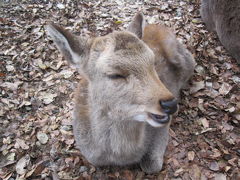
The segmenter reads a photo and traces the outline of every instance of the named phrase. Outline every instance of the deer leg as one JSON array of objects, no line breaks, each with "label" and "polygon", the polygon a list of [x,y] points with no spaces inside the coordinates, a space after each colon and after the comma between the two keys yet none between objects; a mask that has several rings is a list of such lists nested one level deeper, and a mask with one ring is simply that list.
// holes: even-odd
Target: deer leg
[{"label": "deer leg", "polygon": [[155,132],[152,137],[153,137],[153,140],[149,147],[149,149],[145,155],[143,157],[140,163],[140,165],[143,171],[147,173],[153,173],[161,171],[163,163],[163,158],[168,142],[169,137],[168,132],[169,126],[166,127],[164,127],[155,129],[154,128]]}]

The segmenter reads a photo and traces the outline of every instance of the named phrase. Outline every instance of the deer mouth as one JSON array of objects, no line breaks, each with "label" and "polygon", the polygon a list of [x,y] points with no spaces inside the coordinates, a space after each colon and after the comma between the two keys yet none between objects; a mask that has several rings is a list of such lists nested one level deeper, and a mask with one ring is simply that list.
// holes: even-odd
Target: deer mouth
[{"label": "deer mouth", "polygon": [[155,124],[154,126],[162,125],[167,124],[170,120],[170,116],[166,114],[162,115],[155,114],[151,113],[148,113],[149,119],[150,117],[150,121],[149,123],[150,125]]}]

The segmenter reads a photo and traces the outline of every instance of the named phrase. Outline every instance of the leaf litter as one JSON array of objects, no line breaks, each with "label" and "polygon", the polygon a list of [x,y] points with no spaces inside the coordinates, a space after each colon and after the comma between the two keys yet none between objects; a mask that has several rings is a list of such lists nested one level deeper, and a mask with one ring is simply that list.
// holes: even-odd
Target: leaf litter
[{"label": "leaf litter", "polygon": [[[239,175],[240,161],[240,93],[239,88],[240,84],[239,67],[234,59],[229,56],[218,40],[216,35],[207,31],[199,16],[200,0],[194,1],[158,1],[154,0],[148,1],[142,0],[134,2],[122,0],[112,1],[108,0],[104,1],[31,1],[27,0],[20,2],[11,0],[0,2],[0,40],[0,152],[0,179],[106,179],[213,179],[217,180],[234,179],[240,179]],[[143,173],[138,166],[130,167],[112,167],[98,168],[89,164],[75,147],[72,131],[71,113],[73,108],[73,92],[77,85],[77,81],[81,78],[75,69],[70,68],[66,62],[46,35],[44,26],[50,21],[58,23],[79,35],[93,36],[104,35],[113,31],[125,29],[138,10],[143,11],[149,23],[161,23],[173,29],[179,39],[193,54],[198,64],[193,77],[191,78],[189,88],[183,90],[181,94],[182,99],[178,116],[172,123],[170,133],[171,138],[168,147],[162,171],[152,175]]]}]

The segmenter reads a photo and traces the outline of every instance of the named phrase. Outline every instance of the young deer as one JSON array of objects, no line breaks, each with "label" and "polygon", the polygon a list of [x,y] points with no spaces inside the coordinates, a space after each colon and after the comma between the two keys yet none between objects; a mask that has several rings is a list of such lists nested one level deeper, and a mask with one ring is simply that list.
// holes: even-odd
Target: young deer
[{"label": "young deer", "polygon": [[149,25],[145,27],[145,22],[142,14],[138,13],[133,20],[127,31],[118,32],[114,32],[104,36],[87,39],[82,37],[77,37],[57,25],[52,24],[47,27],[48,34],[52,37],[58,48],[69,62],[77,68],[83,77],[79,83],[79,87],[76,91],[75,99],[76,97],[73,127],[76,143],[81,152],[89,162],[97,166],[110,165],[123,165],[139,163],[143,171],[150,173],[156,172],[161,170],[163,162],[163,157],[168,141],[168,132],[171,119],[171,115],[177,111],[177,97],[180,89],[193,73],[195,62],[191,54],[176,39],[173,33],[165,27],[157,25]]},{"label": "young deer", "polygon": [[238,0],[202,0],[201,9],[201,16],[208,29],[216,32],[218,36],[220,41],[223,45],[229,52],[237,61],[240,65],[240,1]]}]

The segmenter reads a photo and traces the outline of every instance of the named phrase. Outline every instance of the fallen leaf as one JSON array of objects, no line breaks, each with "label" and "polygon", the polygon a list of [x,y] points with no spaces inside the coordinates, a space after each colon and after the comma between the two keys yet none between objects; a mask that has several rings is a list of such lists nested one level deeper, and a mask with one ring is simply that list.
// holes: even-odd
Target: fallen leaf
[{"label": "fallen leaf", "polygon": [[13,173],[11,172],[7,173],[4,177],[0,176],[1,179],[2,177],[2,180],[9,180],[11,177]]},{"label": "fallen leaf", "polygon": [[195,156],[195,152],[193,151],[189,151],[187,157],[188,155],[188,159],[189,161],[193,161],[193,160]]},{"label": "fallen leaf", "polygon": [[225,110],[229,112],[231,113],[235,111],[235,107],[231,107]]},{"label": "fallen leaf", "polygon": [[219,90],[219,93],[223,95],[227,95],[232,88],[232,86],[227,83],[224,82],[221,86]]},{"label": "fallen leaf", "polygon": [[226,175],[221,173],[217,174],[215,174],[214,180],[227,180]]},{"label": "fallen leaf", "polygon": [[236,83],[240,83],[240,77],[235,75],[232,77],[232,80]]},{"label": "fallen leaf", "polygon": [[7,156],[7,160],[12,161],[16,160],[15,159],[16,153],[13,152],[11,153]]},{"label": "fallen leaf", "polygon": [[234,127],[226,122],[222,122],[223,129],[226,131],[230,131],[233,130]]},{"label": "fallen leaf", "polygon": [[217,158],[221,156],[221,152],[217,149],[213,149],[212,152],[213,150],[213,155],[210,156],[213,158]]},{"label": "fallen leaf", "polygon": [[124,175],[124,179],[129,180],[133,180],[134,179],[133,174],[132,172],[128,170],[124,170],[123,175],[124,173],[123,177]]},{"label": "fallen leaf", "polygon": [[40,161],[38,164],[34,165],[34,166],[32,170],[27,172],[25,176],[25,178],[29,178],[28,177],[41,175],[42,171],[46,168],[46,164],[50,161],[46,160],[48,161]]},{"label": "fallen leaf", "polygon": [[6,67],[7,71],[10,71],[8,72],[13,71],[15,70],[14,66],[10,65],[7,65]]},{"label": "fallen leaf", "polygon": [[216,53],[214,49],[208,49],[207,51],[209,56],[214,58],[218,58],[216,55]]},{"label": "fallen leaf", "polygon": [[42,132],[38,132],[37,134],[37,138],[40,142],[42,144],[46,144],[48,142],[48,138],[47,134]]},{"label": "fallen leaf", "polygon": [[80,166],[79,173],[82,173],[88,170],[89,169],[85,166]]},{"label": "fallen leaf", "polygon": [[3,77],[7,75],[1,72],[0,73],[0,77]]},{"label": "fallen leaf", "polygon": [[193,82],[193,85],[190,89],[190,93],[192,94],[197,92],[205,87],[205,85],[204,81],[201,81],[197,82]]},{"label": "fallen leaf", "polygon": [[44,92],[40,98],[44,101],[42,102],[47,105],[54,101],[54,98],[58,96],[56,95],[58,94],[50,93],[45,92],[45,94]]},{"label": "fallen leaf", "polygon": [[1,84],[0,83],[0,87],[5,87],[13,91],[16,91],[17,90],[19,85],[23,83],[24,82],[18,81],[13,83],[9,82],[5,82]]},{"label": "fallen leaf", "polygon": [[[0,164],[0,169],[7,166],[15,163],[15,161],[10,161],[6,159],[1,159]],[[1,174],[1,173],[0,172],[0,174]],[[1,177],[1,176],[0,175],[0,177]]]},{"label": "fallen leaf", "polygon": [[199,23],[202,22],[198,19],[193,19],[192,22],[195,23]]},{"label": "fallen leaf", "polygon": [[29,147],[25,142],[24,140],[18,138],[17,140],[16,138],[16,142],[21,148],[25,150],[29,149]]},{"label": "fallen leaf", "polygon": [[10,137],[5,137],[7,138],[3,138],[2,142],[4,143],[2,144],[11,144],[12,140]]},{"label": "fallen leaf", "polygon": [[205,71],[204,67],[199,65],[198,64],[195,68],[195,70],[198,74],[203,75],[204,75]]},{"label": "fallen leaf", "polygon": [[66,142],[65,143],[68,145],[70,145],[74,143],[74,139],[68,139],[64,141]]},{"label": "fallen leaf", "polygon": [[58,3],[57,6],[59,9],[64,9],[65,7],[65,5],[61,3]]},{"label": "fallen leaf", "polygon": [[44,70],[47,68],[46,64],[43,63],[41,59],[37,61],[37,63],[39,67],[40,68]]},{"label": "fallen leaf", "polygon": [[234,168],[236,166],[236,162],[238,160],[235,158],[231,158],[233,159],[228,160],[229,165],[230,163]]},{"label": "fallen leaf", "polygon": [[219,170],[219,166],[217,162],[216,161],[212,161],[209,166],[209,168],[213,171],[218,171]]},{"label": "fallen leaf", "polygon": [[124,22],[120,21],[115,21],[115,24],[122,24]]},{"label": "fallen leaf", "polygon": [[180,168],[178,169],[174,172],[174,176],[178,176],[185,171],[184,170],[183,168]]},{"label": "fallen leaf", "polygon": [[204,128],[209,128],[209,123],[207,119],[205,118],[201,118],[200,120],[202,125],[203,125]]},{"label": "fallen leaf", "polygon": [[26,171],[26,167],[29,163],[30,161],[30,157],[28,154],[24,156],[17,162],[16,167],[16,172],[21,175],[25,174],[27,170]]},{"label": "fallen leaf", "polygon": [[201,170],[197,164],[193,164],[190,168],[189,170],[191,179],[194,180],[200,180],[202,175]]},{"label": "fallen leaf", "polygon": [[72,76],[74,72],[73,72],[69,70],[63,70],[59,73],[65,77],[63,78],[67,78],[66,79]]},{"label": "fallen leaf", "polygon": [[226,166],[224,169],[225,172],[227,172],[232,168],[230,166]]}]

